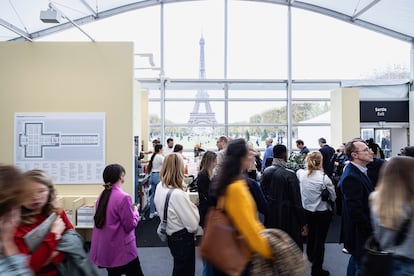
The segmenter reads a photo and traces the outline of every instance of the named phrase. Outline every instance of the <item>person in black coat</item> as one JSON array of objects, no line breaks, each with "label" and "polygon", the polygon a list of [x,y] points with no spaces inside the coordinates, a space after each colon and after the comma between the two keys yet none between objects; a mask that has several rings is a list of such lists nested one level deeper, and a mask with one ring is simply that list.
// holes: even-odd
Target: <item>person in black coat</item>
[{"label": "person in black coat", "polygon": [[369,194],[373,191],[373,186],[371,181],[367,175],[367,165],[373,161],[373,152],[362,140],[356,139],[346,144],[345,151],[350,161],[346,166],[340,180],[340,187],[342,194],[342,236],[345,248],[351,255],[348,265],[347,275],[360,275],[361,261],[361,257],[364,249],[364,245],[367,239],[372,233],[372,228],[370,220],[370,211],[368,201]]},{"label": "person in black coat", "polygon": [[198,207],[200,216],[200,220],[199,225],[203,228],[206,214],[211,204],[209,201],[209,193],[211,180],[213,176],[213,172],[216,165],[217,159],[217,154],[211,151],[206,151],[203,155],[202,159],[200,163],[200,170],[195,181],[197,182],[198,193],[199,197],[199,202]]},{"label": "person in black coat", "polygon": [[261,188],[260,189],[259,183],[255,180],[251,178],[247,178],[247,182],[249,189],[250,192],[256,204],[257,208],[257,209],[262,215],[266,216],[269,208],[268,203],[265,197]]},{"label": "person in black coat", "polygon": [[376,186],[379,178],[379,173],[382,166],[386,161],[384,159],[376,158],[374,155],[373,160],[373,161],[367,165],[367,170],[368,168],[367,174],[373,184],[374,190]]},{"label": "person in black coat", "polygon": [[262,190],[269,204],[269,211],[267,215],[265,215],[264,224],[266,228],[278,228],[284,230],[298,245],[303,250],[303,240],[302,235],[306,229],[305,224],[305,215],[302,203],[299,182],[295,173],[291,170],[287,169],[286,165],[287,157],[287,150],[284,145],[278,144],[273,147],[273,152],[274,160],[272,166],[265,169],[262,176],[261,185]]},{"label": "person in black coat", "polygon": [[331,160],[335,153],[335,149],[328,145],[325,138],[319,138],[318,140],[320,147],[319,151],[320,151],[323,157],[323,169],[325,173],[328,177],[332,179],[332,177],[334,166],[333,162]]}]

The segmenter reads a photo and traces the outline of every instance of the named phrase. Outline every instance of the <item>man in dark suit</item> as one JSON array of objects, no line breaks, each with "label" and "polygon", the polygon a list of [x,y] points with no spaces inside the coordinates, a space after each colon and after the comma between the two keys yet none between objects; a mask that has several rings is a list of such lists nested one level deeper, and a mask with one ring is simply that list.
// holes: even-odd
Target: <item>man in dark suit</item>
[{"label": "man in dark suit", "polygon": [[319,151],[320,151],[323,157],[323,169],[325,173],[328,177],[332,179],[332,176],[334,167],[334,163],[332,159],[335,153],[335,149],[328,145],[326,139],[324,138],[319,138],[318,140],[320,147]]},{"label": "man in dark suit", "polygon": [[284,145],[278,144],[273,147],[273,164],[264,170],[261,182],[261,187],[269,205],[268,213],[266,215],[265,213],[264,224],[266,228],[278,228],[284,230],[298,245],[303,250],[303,240],[302,235],[306,229],[305,224],[305,214],[302,205],[299,181],[295,173],[287,168],[286,164],[287,158],[287,150]]},{"label": "man in dark suit", "polygon": [[373,190],[373,185],[367,174],[367,165],[373,161],[373,152],[362,140],[356,139],[347,143],[345,147],[345,152],[350,161],[346,166],[340,180],[340,187],[342,194],[342,230],[344,246],[351,255],[348,265],[347,276],[360,275],[360,260],[366,240],[372,233],[372,229],[370,221],[370,213],[368,199],[369,195]]}]

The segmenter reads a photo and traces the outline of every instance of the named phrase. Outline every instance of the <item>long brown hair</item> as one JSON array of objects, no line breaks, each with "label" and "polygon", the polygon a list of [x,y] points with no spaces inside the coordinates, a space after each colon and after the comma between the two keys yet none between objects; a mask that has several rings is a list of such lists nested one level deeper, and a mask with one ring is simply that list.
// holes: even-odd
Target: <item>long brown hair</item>
[{"label": "long brown hair", "polygon": [[178,188],[184,190],[183,182],[184,178],[184,172],[183,168],[184,166],[182,157],[177,153],[171,153],[165,157],[160,173],[160,179],[165,187],[169,187]]},{"label": "long brown hair", "polygon": [[[24,173],[24,177],[29,183],[32,182],[39,183],[44,185],[49,189],[49,194],[47,202],[41,211],[41,214],[48,216],[54,212],[59,213],[62,211],[60,207],[59,209],[56,204],[56,190],[53,184],[52,178],[47,175],[43,170],[31,170]],[[21,215],[21,223],[25,225],[31,224],[35,222],[36,218],[35,219],[36,214],[32,211],[22,206]]]},{"label": "long brown hair", "polygon": [[307,154],[306,160],[307,164],[308,176],[309,176],[315,171],[321,170],[323,159],[322,154],[318,151],[312,151]]},{"label": "long brown hair", "polygon": [[370,203],[374,212],[379,218],[381,224],[385,227],[391,229],[398,229],[405,217],[405,215],[403,207],[406,205],[410,208],[411,214],[410,213],[412,224],[414,220],[414,158],[402,156],[392,158],[384,164],[380,171],[380,175],[378,184],[377,191],[371,199]]},{"label": "long brown hair", "polygon": [[212,179],[214,169],[215,167],[217,158],[217,154],[215,152],[211,151],[208,151],[204,153],[201,161],[199,171],[205,171],[207,174],[208,178]]},{"label": "long brown hair", "polygon": [[10,211],[16,208],[20,208],[25,200],[29,193],[29,188],[22,174],[19,169],[13,166],[9,165],[5,165],[1,164],[0,167],[0,217],[1,217]]}]

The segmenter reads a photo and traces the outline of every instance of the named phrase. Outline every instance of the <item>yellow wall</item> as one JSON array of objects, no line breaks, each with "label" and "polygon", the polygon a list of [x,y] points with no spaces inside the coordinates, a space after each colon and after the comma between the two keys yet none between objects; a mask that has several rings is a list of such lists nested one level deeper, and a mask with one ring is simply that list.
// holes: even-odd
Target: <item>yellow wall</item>
[{"label": "yellow wall", "polygon": [[353,138],[360,137],[360,115],[359,94],[359,90],[354,88],[341,88],[331,92],[331,146],[337,148],[341,143],[345,143],[353,139]]},{"label": "yellow wall", "polygon": [[[13,164],[14,112],[106,112],[106,163],[121,163],[127,171],[126,180],[123,189],[132,195],[133,191],[133,66],[133,44],[128,42],[106,42],[102,43],[82,42],[0,42],[0,162]],[[57,189],[59,195],[98,195],[102,189],[102,185],[70,185],[58,184]]]}]

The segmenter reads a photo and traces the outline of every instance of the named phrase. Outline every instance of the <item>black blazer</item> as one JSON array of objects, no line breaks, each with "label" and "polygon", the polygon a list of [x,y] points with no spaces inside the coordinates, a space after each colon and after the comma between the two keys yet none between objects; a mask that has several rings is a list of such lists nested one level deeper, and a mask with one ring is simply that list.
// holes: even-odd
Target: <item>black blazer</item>
[{"label": "black blazer", "polygon": [[344,246],[349,252],[349,253],[357,258],[361,256],[365,242],[372,233],[372,228],[370,218],[370,213],[368,199],[369,195],[373,190],[373,186],[369,178],[350,162],[345,168],[340,180],[340,187],[342,194],[342,230]]}]

